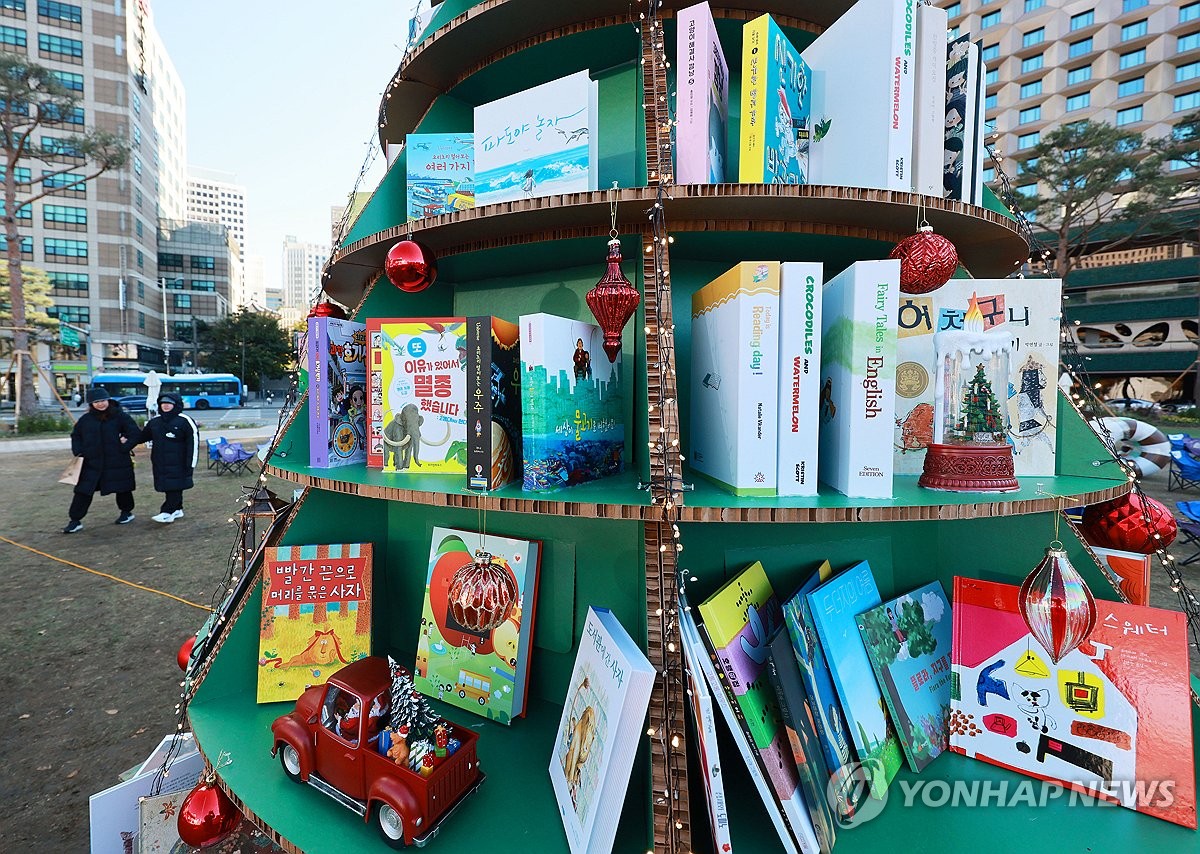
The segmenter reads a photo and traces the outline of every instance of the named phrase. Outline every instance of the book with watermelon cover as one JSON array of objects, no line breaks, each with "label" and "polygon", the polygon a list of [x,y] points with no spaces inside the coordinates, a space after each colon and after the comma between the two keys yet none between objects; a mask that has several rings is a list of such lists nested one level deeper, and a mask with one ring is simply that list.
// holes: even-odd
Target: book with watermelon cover
[{"label": "book with watermelon cover", "polygon": [[517,324],[490,316],[467,317],[466,379],[467,383],[466,411],[467,415],[467,487],[476,490],[492,490],[520,477],[521,422],[519,328]]},{"label": "book with watermelon cover", "polygon": [[1018,608],[1019,586],[955,576],[953,602],[953,684],[950,729],[950,750],[1193,829],[1197,824],[1187,626],[1183,613],[1097,599],[1097,619],[1090,638],[1055,664],[1030,631]]},{"label": "book with watermelon cover", "polygon": [[310,463],[313,468],[327,468],[366,463],[367,390],[367,362],[366,325],[349,320],[327,317],[309,318],[306,340],[309,383]]},{"label": "book with watermelon cover", "polygon": [[257,702],[264,703],[296,699],[311,683],[323,681],[346,665],[371,654],[372,544],[366,543],[284,546],[270,547],[264,553],[262,602],[257,680]]},{"label": "book with watermelon cover", "polygon": [[407,213],[410,221],[471,208],[475,206],[474,175],[474,139],[472,133],[448,133],[422,134],[412,133],[406,139]]},{"label": "book with watermelon cover", "polygon": [[[413,685],[424,694],[504,724],[524,715],[528,691],[529,666],[536,609],[541,542],[438,527],[433,530]],[[498,626],[480,631],[464,625],[456,619],[450,604],[450,593],[457,571],[472,562],[477,549],[491,554],[496,565],[509,575],[517,592]]]},{"label": "book with watermelon cover", "polygon": [[739,182],[747,183],[809,184],[810,112],[811,69],[769,13],[743,24]]},{"label": "book with watermelon cover", "polygon": [[915,772],[920,772],[947,748],[950,693],[951,618],[950,607],[940,582],[934,582],[859,614],[858,626],[877,681],[881,689],[909,766]]},{"label": "book with watermelon cover", "polygon": [[676,109],[676,184],[723,183],[726,157],[729,69],[719,40],[708,0],[677,12],[677,51],[680,83]]}]

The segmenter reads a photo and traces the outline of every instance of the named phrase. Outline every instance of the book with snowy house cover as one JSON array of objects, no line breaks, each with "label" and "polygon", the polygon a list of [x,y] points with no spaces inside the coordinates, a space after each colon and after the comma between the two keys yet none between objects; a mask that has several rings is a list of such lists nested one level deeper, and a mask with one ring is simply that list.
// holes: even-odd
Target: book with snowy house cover
[{"label": "book with snowy house cover", "polygon": [[598,325],[542,313],[519,317],[521,374],[520,384],[523,473],[523,489],[533,491],[546,491],[591,481],[623,471],[625,450],[624,395],[621,354],[611,363],[603,348],[603,333]]},{"label": "book with snowy house cover", "polygon": [[371,318],[368,323],[369,368],[368,377],[368,466],[398,473],[466,475],[466,318],[460,317],[395,319]]},{"label": "book with snowy house cover", "polygon": [[474,139],[471,133],[414,134],[407,135],[405,149],[406,157],[407,217],[410,221],[471,208],[475,206],[474,173]]},{"label": "book with snowy house cover", "polygon": [[743,24],[739,182],[747,183],[809,184],[810,115],[811,69],[769,13]]},{"label": "book with snowy house cover", "polygon": [[679,88],[676,105],[676,169],[675,182],[680,184],[721,183],[725,182],[726,140],[728,119],[729,69],[719,40],[708,0],[677,12],[677,45]]},{"label": "book with snowy house cover", "polygon": [[1097,599],[1097,620],[1089,638],[1056,663],[1033,636],[1018,608],[1019,586],[955,576],[954,581],[950,750],[975,758],[1193,829],[1197,828],[1196,793],[1186,619],[1182,613]]},{"label": "book with snowy house cover", "polygon": [[264,554],[257,687],[257,702],[262,703],[295,700],[314,681],[323,681],[349,663],[371,654],[372,543],[281,546],[268,548]]},{"label": "book with snowy house cover", "polygon": [[326,468],[365,463],[367,452],[367,362],[366,325],[349,320],[327,317],[309,318],[306,340],[309,379],[310,465],[315,468]]}]

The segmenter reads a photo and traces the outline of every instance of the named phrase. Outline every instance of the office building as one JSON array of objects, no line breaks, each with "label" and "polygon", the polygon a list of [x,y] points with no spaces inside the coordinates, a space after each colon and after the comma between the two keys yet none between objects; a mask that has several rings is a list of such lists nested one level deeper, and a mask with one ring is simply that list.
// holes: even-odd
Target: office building
[{"label": "office building", "polygon": [[162,220],[159,227],[158,261],[163,309],[169,321],[163,343],[170,356],[171,373],[196,367],[198,323],[215,323],[229,314],[232,283],[240,274],[236,243],[225,226],[218,223]]},{"label": "office building", "polygon": [[282,271],[283,309],[302,309],[306,312],[315,300],[320,291],[321,274],[329,254],[328,247],[299,241],[295,236],[290,235],[285,237],[282,249]]},{"label": "office building", "polygon": [[187,188],[187,219],[201,222],[220,223],[227,227],[237,243],[239,259],[245,261],[245,214],[246,194],[244,186],[237,184],[235,175],[192,166],[188,169]]}]

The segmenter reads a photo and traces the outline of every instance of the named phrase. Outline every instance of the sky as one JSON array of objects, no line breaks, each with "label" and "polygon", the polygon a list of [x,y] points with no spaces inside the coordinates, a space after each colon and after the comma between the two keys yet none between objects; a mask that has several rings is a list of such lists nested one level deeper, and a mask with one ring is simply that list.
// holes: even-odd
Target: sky
[{"label": "sky", "polygon": [[[377,113],[383,90],[398,67],[417,0],[291,0],[151,0],[155,24],[186,90],[188,165],[230,173],[246,190],[246,252],[264,256],[268,286],[279,285],[281,248],[285,235],[324,245],[330,242],[330,206],[344,203],[355,185],[371,146],[378,152]],[[372,191],[384,172],[381,152],[359,190]]]}]

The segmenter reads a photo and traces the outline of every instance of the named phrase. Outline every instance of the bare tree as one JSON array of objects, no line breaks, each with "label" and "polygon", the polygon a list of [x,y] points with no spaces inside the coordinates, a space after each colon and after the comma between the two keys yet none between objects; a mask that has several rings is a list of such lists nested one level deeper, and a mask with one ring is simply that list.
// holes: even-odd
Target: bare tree
[{"label": "bare tree", "polygon": [[[31,327],[27,316],[18,211],[45,197],[77,188],[109,170],[125,165],[129,149],[126,139],[114,133],[93,129],[81,133],[70,131],[81,100],[77,93],[62,84],[54,71],[30,61],[26,56],[0,52],[0,178],[3,182],[3,215],[14,352],[27,355],[17,359],[20,407],[17,418],[33,414],[36,406],[33,377],[34,365],[29,353]],[[34,137],[36,131],[56,131],[52,144]],[[35,170],[21,163],[40,163],[50,168]]]}]

